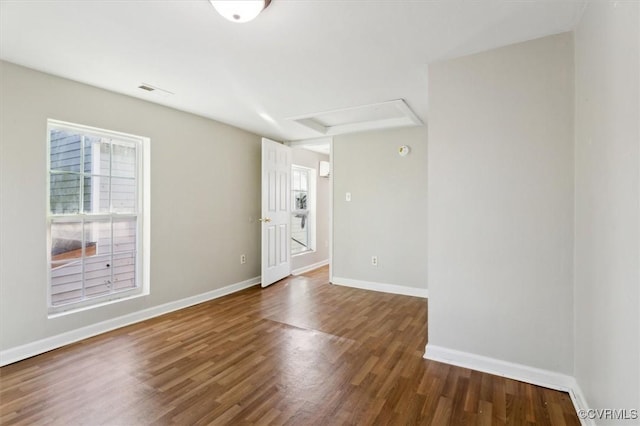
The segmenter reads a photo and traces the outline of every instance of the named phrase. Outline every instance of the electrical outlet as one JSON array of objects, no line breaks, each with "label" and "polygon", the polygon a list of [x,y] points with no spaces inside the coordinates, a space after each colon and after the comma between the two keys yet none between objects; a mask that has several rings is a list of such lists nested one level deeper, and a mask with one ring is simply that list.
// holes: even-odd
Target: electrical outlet
[{"label": "electrical outlet", "polygon": [[246,255],[244,254],[243,253],[240,257],[240,264],[245,264],[246,262]]},{"label": "electrical outlet", "polygon": [[372,256],[371,258],[371,262],[372,266],[376,266],[377,268],[378,264],[378,260],[377,256]]}]

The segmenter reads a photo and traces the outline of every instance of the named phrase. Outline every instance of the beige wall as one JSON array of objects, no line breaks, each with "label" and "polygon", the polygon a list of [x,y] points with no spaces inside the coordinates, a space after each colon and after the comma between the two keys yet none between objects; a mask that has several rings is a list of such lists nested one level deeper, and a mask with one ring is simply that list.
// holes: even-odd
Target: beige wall
[{"label": "beige wall", "polygon": [[429,233],[428,256],[429,305],[429,345],[567,374],[573,373],[573,272],[573,67],[571,34],[561,34],[432,65],[429,70]]},{"label": "beige wall", "polygon": [[[337,282],[339,277],[366,283],[379,283],[426,290],[426,266],[427,162],[427,132],[425,126],[353,134],[334,137],[333,150],[333,176],[334,182],[333,205],[334,212],[333,233],[333,275]],[[405,144],[411,147],[411,154],[403,158],[398,155],[398,147]],[[371,256],[378,256],[379,267],[371,266]],[[345,201],[346,192],[351,192],[352,202]]]},{"label": "beige wall", "polygon": [[302,269],[319,263],[328,262],[329,258],[329,242],[330,210],[330,178],[323,178],[318,176],[319,161],[329,161],[329,156],[321,154],[301,148],[292,148],[292,163],[301,166],[316,169],[316,249],[317,250],[292,257],[292,270]]},{"label": "beige wall", "polygon": [[590,406],[594,408],[640,408],[640,334],[639,217],[640,189],[639,185],[640,97],[640,4],[636,2],[590,2],[575,33],[575,108],[576,209],[575,276],[575,375]]},{"label": "beige wall", "polygon": [[[260,137],[214,121],[2,62],[1,66],[0,127],[0,351],[68,331],[240,282],[260,274],[260,228],[256,220],[260,213]],[[47,319],[46,210],[46,122],[50,118],[149,137],[151,144],[151,295],[53,319]],[[247,254],[247,264],[240,266],[239,255]]]}]

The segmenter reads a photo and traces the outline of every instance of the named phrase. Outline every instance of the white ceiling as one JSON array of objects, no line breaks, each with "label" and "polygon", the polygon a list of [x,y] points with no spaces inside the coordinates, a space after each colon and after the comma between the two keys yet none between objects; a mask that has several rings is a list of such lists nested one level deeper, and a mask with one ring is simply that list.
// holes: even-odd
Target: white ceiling
[{"label": "white ceiling", "polygon": [[[403,99],[423,122],[427,123],[427,65],[433,62],[570,30],[576,25],[585,1],[560,0],[275,0],[255,21],[244,24],[231,23],[220,17],[207,0],[152,0],[118,1],[113,0],[23,1],[0,0],[0,59],[219,120],[277,140],[295,140],[320,137],[319,133],[289,119],[317,112]],[[163,97],[137,89],[143,82],[175,94]]]}]

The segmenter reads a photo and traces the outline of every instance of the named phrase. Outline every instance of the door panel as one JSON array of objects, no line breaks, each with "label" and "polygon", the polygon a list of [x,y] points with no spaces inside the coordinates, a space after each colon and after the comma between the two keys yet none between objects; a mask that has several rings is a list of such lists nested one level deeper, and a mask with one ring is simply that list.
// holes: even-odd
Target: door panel
[{"label": "door panel", "polygon": [[291,162],[291,149],[279,143],[263,138],[262,143],[262,215],[261,219],[262,225],[262,287],[265,287],[289,275],[291,270],[290,249],[290,184]]}]

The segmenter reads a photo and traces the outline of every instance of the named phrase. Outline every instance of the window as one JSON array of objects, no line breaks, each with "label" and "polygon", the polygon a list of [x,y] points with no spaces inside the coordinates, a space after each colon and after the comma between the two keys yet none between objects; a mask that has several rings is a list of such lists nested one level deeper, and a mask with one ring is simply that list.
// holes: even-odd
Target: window
[{"label": "window", "polygon": [[292,238],[291,251],[293,255],[315,250],[315,169],[292,165],[292,203],[291,234]]},{"label": "window", "polygon": [[142,260],[148,240],[148,189],[148,169],[143,158],[148,150],[148,139],[50,120],[48,124],[48,264],[49,274],[48,297],[50,312],[59,312],[144,293],[148,288],[148,259]]}]

